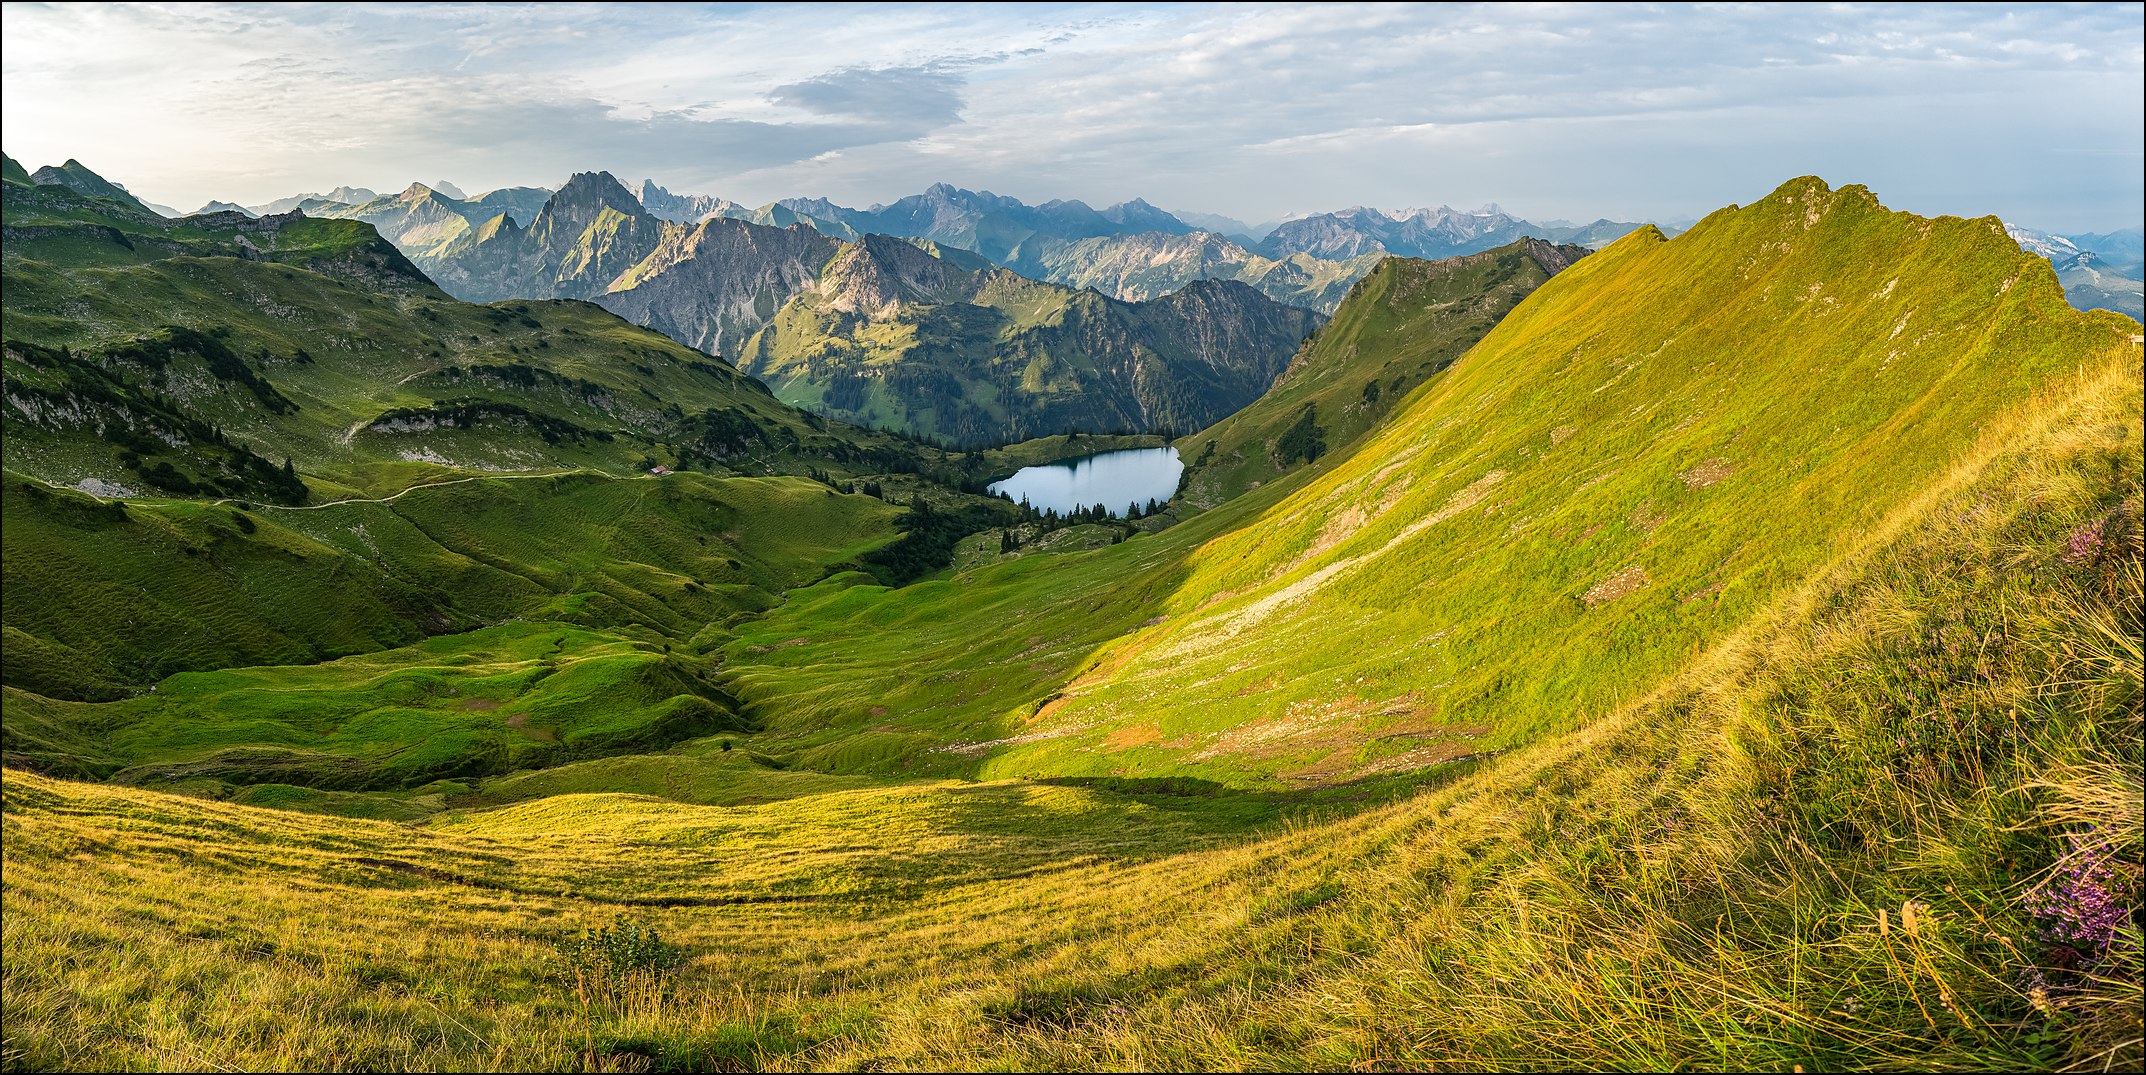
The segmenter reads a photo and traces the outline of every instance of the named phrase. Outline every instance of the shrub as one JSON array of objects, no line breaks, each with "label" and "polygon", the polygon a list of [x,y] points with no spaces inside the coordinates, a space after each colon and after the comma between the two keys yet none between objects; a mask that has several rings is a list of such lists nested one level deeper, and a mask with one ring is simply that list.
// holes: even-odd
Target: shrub
[{"label": "shrub", "polygon": [[560,978],[572,983],[584,1005],[601,1002],[616,1005],[632,997],[659,994],[670,973],[683,961],[683,949],[662,940],[656,929],[620,914],[611,925],[553,940]]}]

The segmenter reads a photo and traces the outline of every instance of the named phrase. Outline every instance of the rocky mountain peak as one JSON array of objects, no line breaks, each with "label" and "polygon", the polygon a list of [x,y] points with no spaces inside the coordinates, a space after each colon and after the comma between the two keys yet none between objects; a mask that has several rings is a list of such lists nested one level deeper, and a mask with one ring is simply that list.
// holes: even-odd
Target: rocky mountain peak
[{"label": "rocky mountain peak", "polygon": [[546,213],[561,209],[574,210],[577,217],[592,217],[603,208],[610,208],[630,216],[641,214],[642,204],[623,184],[607,171],[575,173],[551,198],[546,207]]},{"label": "rocky mountain peak", "polygon": [[903,304],[937,304],[964,299],[974,290],[978,276],[934,256],[903,239],[874,234],[849,244],[824,272],[819,287],[830,309],[860,313],[876,319],[893,316]]},{"label": "rocky mountain peak", "polygon": [[635,220],[646,219],[651,225],[661,223],[648,216],[639,200],[608,172],[582,172],[574,175],[545,202],[528,231],[545,244],[571,243],[608,209]]}]

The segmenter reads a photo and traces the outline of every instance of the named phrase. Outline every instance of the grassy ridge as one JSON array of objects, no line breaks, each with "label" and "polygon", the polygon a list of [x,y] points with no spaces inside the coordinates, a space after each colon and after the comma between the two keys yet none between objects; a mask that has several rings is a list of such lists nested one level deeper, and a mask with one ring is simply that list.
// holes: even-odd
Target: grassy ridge
[{"label": "grassy ridge", "polygon": [[[19,1067],[852,1067],[1408,1067],[2037,1068],[2136,1064],[2137,945],[2086,973],[2062,967],[2061,917],[2037,916],[2023,899],[2085,830],[2137,895],[2142,472],[2139,363],[2122,355],[1988,426],[1919,496],[1871,521],[1864,540],[1646,693],[1574,735],[1522,748],[1400,802],[1294,816],[1242,812],[1233,800],[1007,782],[863,787],[760,806],[694,807],[622,796],[569,796],[448,818],[414,830],[5,774],[5,1048]],[[687,957],[676,974],[583,1006],[549,943],[623,911],[656,925]]]},{"label": "grassy ridge", "polygon": [[1340,452],[1383,421],[1421,383],[1447,368],[1551,275],[1589,252],[1584,248],[1522,240],[1494,250],[1434,262],[1387,257],[1359,282],[1335,319],[1310,338],[1275,384],[1258,400],[1203,431],[1180,438],[1176,444],[1191,467],[1182,495],[1189,506],[1206,509],[1330,452]]},{"label": "grassy ridge", "polygon": [[[876,768],[972,756],[977,774],[1187,775],[1236,783],[1318,784],[1434,764],[1566,729],[1614,707],[1738,626],[1945,469],[1980,428],[2067,369],[2138,353],[2126,320],[2069,309],[2045,264],[2022,253],[1990,222],[1890,214],[1863,190],[1798,179],[1752,207],[1721,211],[1673,242],[1644,230],[1560,273],[1345,459],[1307,470],[1172,530],[1095,552],[993,567],[889,594],[809,591],[741,630],[724,675],[743,699],[770,705],[769,728],[795,727],[815,764]],[[836,745],[812,739],[828,728],[866,730]],[[1367,332],[1360,348],[1402,343]],[[934,734],[949,752],[915,753]]]}]

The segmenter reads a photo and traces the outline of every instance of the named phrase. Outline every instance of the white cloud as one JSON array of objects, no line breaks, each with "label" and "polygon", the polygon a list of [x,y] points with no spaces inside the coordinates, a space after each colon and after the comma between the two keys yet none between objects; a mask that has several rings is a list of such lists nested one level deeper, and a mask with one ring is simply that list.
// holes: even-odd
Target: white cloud
[{"label": "white cloud", "polygon": [[1256,219],[1345,204],[1499,203],[1534,217],[1680,216],[1755,197],[1792,174],[1868,183],[1892,204],[1925,212],[1992,212],[2054,228],[2105,228],[2137,223],[2142,192],[2142,15],[2137,4],[2067,7],[1131,6],[1011,7],[138,6],[7,4],[4,19],[6,149],[32,167],[74,156],[156,200],[187,206],[215,197],[251,201],[348,182],[394,190],[413,178],[449,178],[469,189],[556,181],[592,166],[749,201],[818,193],[856,204],[890,200],[939,179],[1031,198],[1076,197],[1100,204],[1131,197]]}]

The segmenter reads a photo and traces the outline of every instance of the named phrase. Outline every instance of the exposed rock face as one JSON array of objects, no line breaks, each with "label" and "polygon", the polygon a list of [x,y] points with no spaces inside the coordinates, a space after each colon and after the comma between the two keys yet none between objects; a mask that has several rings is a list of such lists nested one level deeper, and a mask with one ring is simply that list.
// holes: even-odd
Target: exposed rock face
[{"label": "exposed rock face", "polygon": [[[551,193],[540,188],[503,188],[472,199],[459,199],[421,183],[414,183],[394,195],[374,196],[352,205],[325,198],[286,199],[268,205],[292,207],[316,217],[362,220],[373,225],[384,236],[413,258],[427,261],[493,219],[506,214],[523,223],[532,219],[547,201]],[[336,192],[367,193],[363,189],[343,187]]]},{"label": "exposed rock face", "polygon": [[610,284],[650,254],[664,239],[665,223],[642,212],[638,201],[608,172],[575,174],[546,204],[524,235],[534,248],[539,280],[549,279],[550,297],[592,298],[606,292]]},{"label": "exposed rock face", "polygon": [[1529,236],[1598,248],[1636,229],[1639,225],[1602,219],[1584,226],[1539,224],[1513,217],[1493,205],[1471,213],[1445,207],[1389,212],[1359,206],[1337,212],[1317,214],[1281,223],[1257,246],[1260,253],[1277,259],[1297,252],[1324,259],[1348,259],[1371,253],[1384,253],[1434,260],[1481,251]]},{"label": "exposed rock face", "polygon": [[395,195],[381,196],[354,207],[315,205],[305,210],[311,214],[336,219],[357,219],[371,224],[390,242],[420,257],[468,232],[470,222],[458,203],[422,184],[414,183]]},{"label": "exposed rock face", "polygon": [[771,228],[716,216],[691,228],[673,227],[654,251],[595,300],[615,313],[710,353],[732,353],[794,296],[812,286],[843,244],[809,227]]},{"label": "exposed rock face", "polygon": [[381,197],[378,193],[366,188],[343,185],[325,193],[309,193],[296,195],[248,207],[250,211],[263,215],[269,215],[307,208],[308,202],[317,205],[357,206]]},{"label": "exposed rock face", "polygon": [[895,316],[903,305],[927,305],[969,301],[974,297],[986,278],[977,272],[965,271],[904,240],[882,235],[869,235],[849,246],[828,266],[816,288],[826,309],[883,320]]},{"label": "exposed rock face", "polygon": [[1070,240],[1042,237],[1031,238],[1011,252],[1008,265],[1025,275],[1075,287],[1091,287],[1126,301],[1142,301],[1170,293],[1202,278],[1243,281],[1276,301],[1326,313],[1332,311],[1357,281],[1385,255],[1374,253],[1344,261],[1328,261],[1301,254],[1273,260],[1213,232],[1197,231],[1178,235],[1159,232]]},{"label": "exposed rock face", "polygon": [[511,298],[596,298],[662,244],[671,225],[643,212],[639,201],[608,173],[578,173],[549,198],[525,228],[504,212],[470,228],[420,258],[422,264],[448,291],[468,301],[496,301]]},{"label": "exposed rock face", "polygon": [[1316,314],[1274,303],[1245,284],[1206,280],[1149,303],[1126,303],[1098,293],[1038,282],[998,267],[967,269],[901,240],[871,236],[843,248],[812,288],[792,301],[742,349],[740,367],[767,380],[780,398],[838,418],[973,443],[1004,441],[1055,432],[1184,429],[1210,421],[1259,396],[1318,320]]},{"label": "exposed rock face", "polygon": [[476,198],[462,201],[458,205],[474,227],[503,214],[522,224],[533,220],[553,194],[551,190],[539,187],[509,187],[488,192]]},{"label": "exposed rock face", "polygon": [[714,216],[737,216],[751,212],[744,206],[723,197],[698,194],[675,194],[658,185],[652,179],[643,182],[639,197],[642,207],[650,214],[669,221],[691,225]]},{"label": "exposed rock face", "polygon": [[[1219,267],[1279,286],[1291,296],[1346,289],[1344,272],[1319,273],[1316,261],[1273,262],[1216,237],[1146,232],[1132,237],[1176,246],[1163,270],[1103,281],[1114,295],[1138,289],[1143,304],[1027,279],[973,252],[980,234],[1034,241],[1041,250],[1067,241],[1029,231],[1027,224],[1108,232],[1175,220],[1141,202],[1097,212],[1075,202],[1041,206],[944,187],[865,214],[818,202],[777,203],[749,215],[792,223],[776,228],[738,218],[735,202],[674,196],[651,183],[637,197],[604,172],[571,178],[525,228],[505,216],[486,221],[422,261],[444,288],[465,299],[584,298],[712,354],[735,355],[742,369],[765,376],[784,399],[851,420],[978,443],[1074,429],[1193,429],[1258,396],[1317,320],[1317,314],[1280,305],[1248,286],[1199,281]],[[868,233],[846,243],[824,232],[861,221],[888,223],[912,237]],[[710,213],[691,225],[658,218],[649,204],[675,214]]]},{"label": "exposed rock face", "polygon": [[1318,214],[1282,223],[1260,243],[1260,252],[1270,257],[1282,257],[1292,253],[1304,253],[1327,259],[1348,259],[1368,253],[1387,253],[1430,259],[1444,258],[1496,246],[1521,238],[1530,225],[1491,207],[1475,213],[1461,213],[1446,207],[1390,213],[1359,206],[1338,212]]},{"label": "exposed rock face", "polygon": [[1037,237],[1072,239],[1154,232],[1181,234],[1195,229],[1166,212],[1137,199],[1098,211],[1079,201],[1051,201],[1035,207],[1010,197],[967,190],[940,183],[919,194],[866,210],[846,209],[823,199],[786,199],[775,204],[809,219],[837,223],[860,235],[874,233],[926,239],[978,253],[1004,263],[1018,245]]}]

